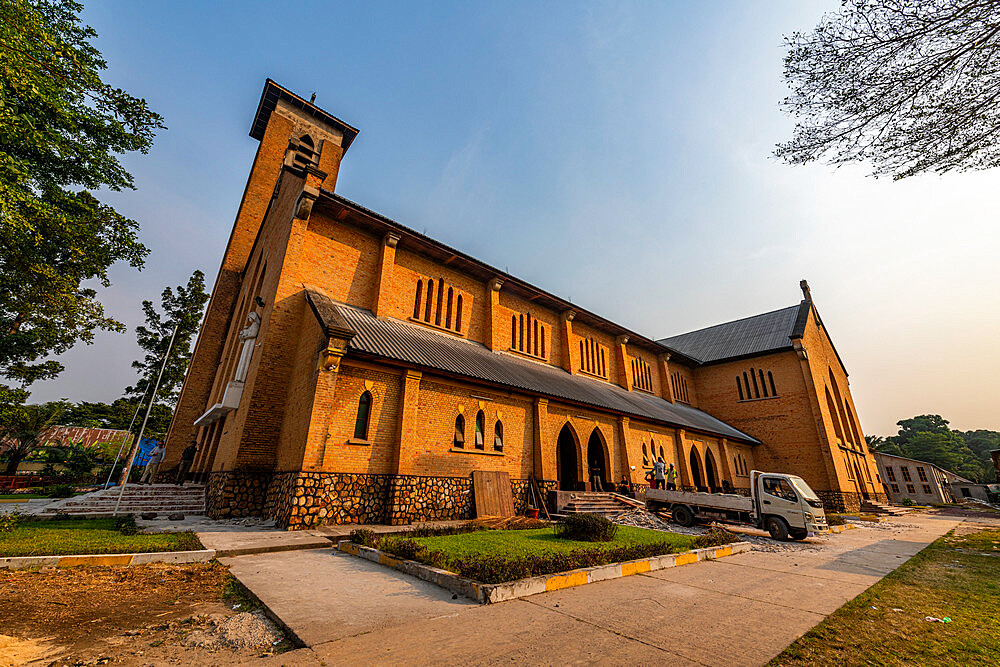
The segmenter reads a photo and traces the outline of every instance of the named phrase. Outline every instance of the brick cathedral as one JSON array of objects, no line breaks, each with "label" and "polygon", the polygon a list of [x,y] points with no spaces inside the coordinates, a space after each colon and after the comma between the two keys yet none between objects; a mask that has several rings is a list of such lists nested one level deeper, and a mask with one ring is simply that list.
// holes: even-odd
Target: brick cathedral
[{"label": "brick cathedral", "polygon": [[846,368],[834,347],[804,280],[800,302],[787,308],[659,340],[638,334],[340,196],[335,188],[341,161],[359,131],[268,79],[249,133],[259,145],[168,435],[165,467],[172,466],[190,441],[199,446],[191,474],[207,483],[209,513],[214,516],[264,516],[292,529],[326,523],[401,523],[472,516],[472,470],[507,471],[518,507],[526,505],[531,477],[543,491],[587,489],[592,465],[608,483],[626,477],[640,486],[657,456],[677,466],[680,485],[693,489],[748,488],[751,468],[802,475],[832,509],[857,508],[864,498],[886,498],[851,398]]}]

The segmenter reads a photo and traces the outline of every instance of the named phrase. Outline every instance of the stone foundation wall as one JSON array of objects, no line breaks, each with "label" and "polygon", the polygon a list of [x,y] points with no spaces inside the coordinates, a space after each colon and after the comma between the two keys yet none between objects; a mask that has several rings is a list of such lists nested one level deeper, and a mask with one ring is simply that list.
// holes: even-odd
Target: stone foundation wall
[{"label": "stone foundation wall", "polygon": [[[290,471],[277,473],[221,472],[210,475],[208,487],[208,513],[214,518],[257,516],[274,519],[278,526],[290,529],[303,529],[325,524],[379,524],[404,525],[421,521],[471,519],[474,515],[474,501],[471,477],[408,476]],[[530,504],[529,480],[515,479],[511,483],[516,513],[524,513]],[[544,498],[558,484],[552,480],[538,480],[538,486]]]},{"label": "stone foundation wall", "polygon": [[214,519],[254,516],[263,516],[265,500],[273,474],[269,472],[255,471],[226,471],[211,473],[208,477],[206,488],[206,506],[208,516]]},{"label": "stone foundation wall", "polygon": [[[823,502],[825,511],[832,512],[857,512],[861,510],[861,506],[864,501],[863,495],[853,492],[817,491],[817,494]],[[870,494],[872,501],[886,504],[890,504],[891,502],[887,495],[883,493],[877,494]]]}]

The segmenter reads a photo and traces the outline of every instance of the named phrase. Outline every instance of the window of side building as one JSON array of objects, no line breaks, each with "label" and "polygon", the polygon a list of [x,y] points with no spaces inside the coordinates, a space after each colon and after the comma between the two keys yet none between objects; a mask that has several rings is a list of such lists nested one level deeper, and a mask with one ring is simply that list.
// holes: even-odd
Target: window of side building
[{"label": "window of side building", "polygon": [[927,482],[928,480],[924,467],[917,467],[918,476],[921,482]]},{"label": "window of side building", "polygon": [[908,482],[912,481],[910,472],[907,466],[901,466],[901,470],[904,481]]}]

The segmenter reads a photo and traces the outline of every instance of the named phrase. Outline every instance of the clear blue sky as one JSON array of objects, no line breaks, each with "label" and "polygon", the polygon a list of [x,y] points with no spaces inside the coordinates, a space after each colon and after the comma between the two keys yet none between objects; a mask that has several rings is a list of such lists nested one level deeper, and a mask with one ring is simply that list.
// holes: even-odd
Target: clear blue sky
[{"label": "clear blue sky", "polygon": [[129,364],[138,354],[131,329],[141,322],[140,302],[201,269],[214,280],[255,149],[247,133],[266,76],[305,96],[317,92],[317,104],[362,130],[343,162],[337,190],[343,195],[649,336],[661,337],[797,303],[799,278],[809,278],[817,304],[851,373],[852,389],[866,432],[889,435],[898,419],[935,411],[960,428],[1000,428],[1000,305],[997,297],[1000,193],[995,172],[923,177],[898,183],[868,178],[863,168],[789,167],[769,157],[773,145],[789,136],[792,121],[782,113],[782,34],[810,27],[838,2],[532,3],[88,2],[83,16],[100,34],[97,44],[109,62],[108,81],[148,100],[168,124],[149,155],[128,157],[139,190],[107,196],[118,208],[140,222],[151,255],[142,273],[119,266],[102,297],[111,312],[131,327],[128,335],[105,334],[63,356],[67,371],[56,381],[36,385],[32,399],[113,400],[135,378]]}]

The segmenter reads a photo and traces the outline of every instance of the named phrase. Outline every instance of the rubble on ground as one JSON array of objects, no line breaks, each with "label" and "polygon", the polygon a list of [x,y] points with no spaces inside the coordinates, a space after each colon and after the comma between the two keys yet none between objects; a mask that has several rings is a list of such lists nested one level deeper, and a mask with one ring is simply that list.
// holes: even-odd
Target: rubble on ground
[{"label": "rubble on ground", "polygon": [[214,650],[225,648],[240,650],[246,649],[255,650],[269,649],[282,639],[282,633],[260,612],[243,612],[225,619],[215,616],[209,619],[211,627],[205,630],[196,630],[188,634],[184,640],[185,645]]}]

